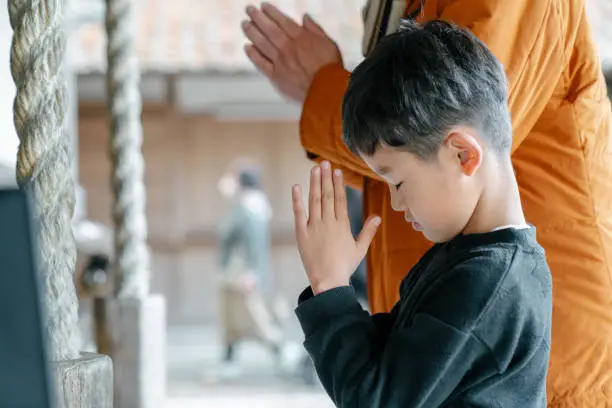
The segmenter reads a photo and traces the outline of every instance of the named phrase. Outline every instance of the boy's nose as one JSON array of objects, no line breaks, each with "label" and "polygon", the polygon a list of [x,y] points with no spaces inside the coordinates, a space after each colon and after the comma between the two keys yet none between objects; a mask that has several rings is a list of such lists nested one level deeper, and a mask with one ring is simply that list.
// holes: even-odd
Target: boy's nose
[{"label": "boy's nose", "polygon": [[395,211],[400,212],[404,211],[403,206],[399,205],[398,203],[393,200],[391,202],[392,209]]},{"label": "boy's nose", "polygon": [[395,187],[394,186],[390,186],[390,196],[391,206],[394,211],[398,211],[399,212],[404,211],[404,206],[402,203],[401,197],[399,197],[399,195],[395,190],[394,192]]}]

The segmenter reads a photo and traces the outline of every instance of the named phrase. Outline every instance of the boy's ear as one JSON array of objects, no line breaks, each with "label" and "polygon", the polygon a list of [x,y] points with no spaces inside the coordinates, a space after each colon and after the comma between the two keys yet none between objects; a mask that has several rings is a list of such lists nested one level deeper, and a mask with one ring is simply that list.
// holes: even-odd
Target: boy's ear
[{"label": "boy's ear", "polygon": [[462,171],[467,176],[473,176],[482,163],[483,155],[482,148],[478,140],[466,132],[460,131],[453,131],[446,137],[446,144]]}]

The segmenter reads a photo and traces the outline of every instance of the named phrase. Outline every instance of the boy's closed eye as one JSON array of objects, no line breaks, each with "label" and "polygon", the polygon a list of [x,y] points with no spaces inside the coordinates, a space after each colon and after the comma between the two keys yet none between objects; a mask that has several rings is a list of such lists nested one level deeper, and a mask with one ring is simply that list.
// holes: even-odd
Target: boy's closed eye
[{"label": "boy's closed eye", "polygon": [[396,190],[399,190],[403,184],[405,182],[401,182],[394,185],[394,186]]}]

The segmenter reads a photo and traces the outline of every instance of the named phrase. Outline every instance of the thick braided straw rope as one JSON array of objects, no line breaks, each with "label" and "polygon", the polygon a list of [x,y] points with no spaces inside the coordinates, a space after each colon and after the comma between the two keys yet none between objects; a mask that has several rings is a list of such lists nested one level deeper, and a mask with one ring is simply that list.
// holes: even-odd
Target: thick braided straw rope
[{"label": "thick braided straw rope", "polygon": [[135,51],[133,30],[135,26],[132,7],[133,0],[107,0],[106,18],[108,63],[107,72],[107,80],[111,126],[110,152],[113,166],[112,181],[114,200],[112,212],[115,229],[115,259],[114,272],[117,279],[116,293],[119,298],[129,297],[142,298],[149,292],[149,254],[147,244],[147,225],[145,213],[146,198],[143,179],[144,169],[144,162],[141,150],[142,142],[142,129],[140,120],[141,108],[141,100],[139,92],[139,71]]},{"label": "thick braided straw rope", "polygon": [[11,71],[17,90],[14,105],[14,123],[20,142],[17,161],[17,180],[20,186],[30,192],[34,203],[34,216],[40,229],[37,245],[40,249],[40,262],[47,316],[46,326],[49,343],[50,358],[54,361],[70,359],[77,356],[79,346],[77,300],[73,279],[76,262],[76,251],[71,225],[75,202],[75,190],[71,165],[73,156],[71,136],[64,130],[64,121],[67,108],[66,85],[61,73],[66,40],[62,25],[62,0],[8,0],[8,6],[11,26],[14,32],[11,48]]}]

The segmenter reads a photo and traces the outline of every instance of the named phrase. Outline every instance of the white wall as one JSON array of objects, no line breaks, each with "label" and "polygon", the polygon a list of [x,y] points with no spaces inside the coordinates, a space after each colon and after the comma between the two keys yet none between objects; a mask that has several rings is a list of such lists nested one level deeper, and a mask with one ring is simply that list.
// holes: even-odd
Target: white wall
[{"label": "white wall", "polygon": [[[207,113],[214,116],[221,121],[298,121],[302,107],[283,99],[263,76],[253,73],[228,74],[220,73],[193,73],[170,75],[147,73],[142,76],[140,86],[143,103],[167,103],[171,92],[175,107],[182,113],[195,114]],[[102,74],[79,75],[78,84],[78,97],[81,102],[100,102],[106,100],[105,80]]]}]

